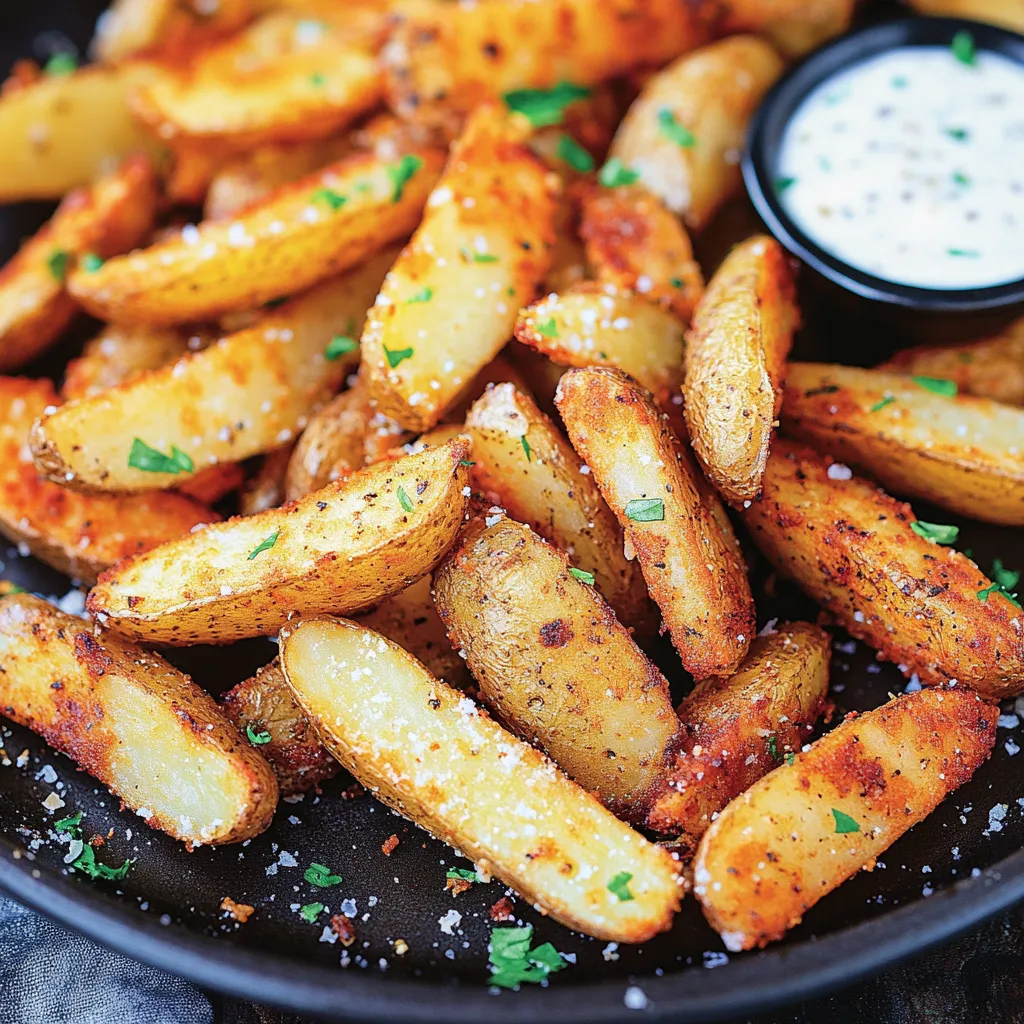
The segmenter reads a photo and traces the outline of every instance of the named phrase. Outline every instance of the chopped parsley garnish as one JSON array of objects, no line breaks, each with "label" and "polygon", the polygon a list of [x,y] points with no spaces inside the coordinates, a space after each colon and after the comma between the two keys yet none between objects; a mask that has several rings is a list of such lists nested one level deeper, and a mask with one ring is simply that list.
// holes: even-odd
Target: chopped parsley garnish
[{"label": "chopped parsley garnish", "polygon": [[555,319],[549,315],[549,317],[535,320],[534,327],[538,334],[550,338],[555,338],[559,337],[559,331]]},{"label": "chopped parsley garnish", "polygon": [[466,459],[462,459],[459,463],[460,466],[467,467],[471,467],[476,465],[476,462],[471,460]]},{"label": "chopped parsley garnish", "polygon": [[984,603],[987,603],[988,597],[994,593],[1000,594],[1021,610],[1022,606],[1017,597],[1017,593],[1009,591],[1001,586],[997,583],[992,583],[987,587],[977,592],[978,599]]},{"label": "chopped parsley garnish", "polygon": [[414,506],[403,487],[399,486],[397,489],[397,495],[401,506],[403,510],[410,513],[414,511]]},{"label": "chopped parsley garnish", "polygon": [[352,338],[347,336],[337,335],[331,339],[326,348],[325,353],[325,358],[329,361],[336,361],[342,356],[354,352],[359,348],[358,343]]},{"label": "chopped parsley garnish", "polygon": [[967,129],[959,127],[946,127],[944,130],[945,134],[956,141],[966,141],[969,137],[969,132]]},{"label": "chopped parsley garnish", "polygon": [[310,77],[310,82],[314,87],[321,88],[326,84],[326,76],[320,72],[314,72]]},{"label": "chopped parsley garnish", "polygon": [[541,983],[551,974],[564,968],[566,964],[551,943],[545,943],[531,950],[530,946],[533,933],[532,924],[519,928],[493,928],[489,948],[489,961],[492,969],[491,984],[505,988],[513,988],[522,983]]},{"label": "chopped parsley garnish", "polygon": [[250,743],[257,746],[268,744],[272,741],[272,736],[270,732],[264,729],[258,731],[254,730],[251,724],[247,724],[246,729],[246,734]]},{"label": "chopped parsley garnish", "polygon": [[766,745],[769,753],[774,760],[776,761],[780,760],[777,745],[777,736],[773,733],[768,736]]},{"label": "chopped parsley garnish", "polygon": [[911,525],[912,530],[921,537],[934,543],[946,545],[952,544],[957,540],[959,533],[959,526],[938,524],[921,521],[913,521]]},{"label": "chopped parsley garnish", "polygon": [[932,393],[946,397],[955,397],[958,392],[958,385],[953,381],[945,379],[922,376],[915,376],[911,378],[917,385]]},{"label": "chopped parsley garnish", "polygon": [[860,824],[854,818],[833,807],[832,812],[835,823],[835,834],[843,834],[861,832]]},{"label": "chopped parsley garnish", "polygon": [[661,108],[658,113],[659,131],[668,139],[683,148],[693,148],[696,144],[696,138],[688,128],[681,124],[671,110],[667,108]]},{"label": "chopped parsley garnish", "polygon": [[784,755],[784,760],[786,765],[789,766],[793,765],[795,758],[795,752],[789,752]]},{"label": "chopped parsley garnish", "polygon": [[472,883],[481,883],[481,879],[475,870],[458,867],[448,868],[446,875],[446,879],[450,879],[459,880]]},{"label": "chopped parsley garnish", "polygon": [[640,177],[639,172],[626,167],[618,157],[612,157],[604,165],[599,172],[598,179],[602,186],[610,188],[625,186],[635,183]]},{"label": "chopped parsley garnish", "polygon": [[0,597],[10,596],[18,594],[27,593],[26,589],[8,580],[0,580]]},{"label": "chopped parsley garnish", "polygon": [[670,283],[673,288],[680,289],[684,287],[684,281],[680,278],[674,277],[670,279]]},{"label": "chopped parsley garnish", "polygon": [[569,570],[570,575],[584,583],[590,585],[594,585],[595,581],[595,576],[593,573],[582,570],[575,567],[570,567]]},{"label": "chopped parsley garnish", "polygon": [[69,75],[78,69],[78,62],[76,58],[73,54],[66,52],[54,53],[49,59],[44,66],[44,73],[49,76],[54,77],[59,77]]},{"label": "chopped parsley garnish", "polygon": [[405,185],[417,172],[423,165],[422,159],[416,155],[405,154],[396,165],[388,165],[387,170],[393,189],[392,202],[396,203],[400,201],[403,195]]},{"label": "chopped parsley garnish", "polygon": [[774,182],[774,187],[777,194],[781,194],[794,185],[797,179],[791,176],[777,177]]},{"label": "chopped parsley garnish", "polygon": [[892,403],[896,402],[896,397],[889,395],[887,395],[870,407],[870,411],[875,412],[879,411]]},{"label": "chopped parsley garnish", "polygon": [[958,31],[954,36],[951,42],[951,50],[954,56],[960,63],[970,66],[976,65],[976,45],[972,34],[967,31]]},{"label": "chopped parsley garnish", "polygon": [[392,350],[383,345],[384,354],[390,367],[393,369],[400,365],[403,361],[412,357],[415,350],[411,347],[399,350]]},{"label": "chopped parsley garnish", "polygon": [[1004,590],[1009,590],[1016,586],[1020,582],[1021,575],[1020,571],[1009,570],[1005,568],[1001,559],[997,558],[993,560],[992,570],[990,574],[992,579]]},{"label": "chopped parsley garnish", "polygon": [[630,499],[625,508],[625,514],[628,519],[637,522],[663,521],[665,517],[663,499],[657,498]]},{"label": "chopped parsley garnish", "polygon": [[324,888],[331,887],[340,884],[342,880],[341,876],[332,874],[329,868],[324,865],[317,863],[311,863],[304,873],[304,877],[305,881],[314,886]]},{"label": "chopped parsley garnish", "polygon": [[146,472],[176,474],[194,472],[194,463],[190,456],[174,445],[171,446],[171,454],[167,455],[151,447],[136,436],[133,440],[128,460],[128,466]]},{"label": "chopped parsley garnish", "polygon": [[955,183],[962,186],[968,186],[971,182],[970,178],[964,173],[960,171],[954,171],[952,174],[952,178]]},{"label": "chopped parsley garnish", "polygon": [[407,299],[407,303],[424,303],[430,301],[433,296],[433,289],[428,286],[425,286]]},{"label": "chopped parsley garnish", "polygon": [[54,830],[60,833],[68,832],[69,833],[76,831],[83,818],[83,812],[80,810],[72,815],[57,821],[54,825]]},{"label": "chopped parsley garnish", "polygon": [[492,254],[484,252],[475,252],[466,248],[461,249],[462,256],[469,262],[484,264],[495,263],[499,262],[498,257]]},{"label": "chopped parsley garnish", "polygon": [[322,202],[329,206],[331,210],[336,211],[342,208],[348,202],[348,197],[329,188],[325,187],[321,187],[314,192],[311,197],[311,202]]},{"label": "chopped parsley garnish", "polygon": [[[119,868],[114,868],[97,861],[94,848],[88,843],[82,843],[81,849],[77,857],[70,863],[71,867],[95,879],[119,881],[126,877],[133,862],[129,857]],[[74,814],[55,823],[54,827],[56,831],[70,836],[72,840],[82,841],[80,825],[83,815],[79,810]]]},{"label": "chopped parsley garnish", "polygon": [[561,124],[564,117],[565,109],[573,102],[588,97],[592,91],[588,88],[578,86],[570,82],[564,81],[549,89],[520,89],[507,92],[503,98],[509,110],[521,114],[527,118],[533,127],[543,127]]},{"label": "chopped parsley garnish", "polygon": [[299,914],[302,919],[308,923],[314,924],[319,916],[325,908],[324,904],[317,902],[300,906]]},{"label": "chopped parsley garnish", "polygon": [[981,255],[977,250],[971,250],[959,248],[948,248],[947,253],[949,256],[961,258],[977,258]]},{"label": "chopped parsley garnish", "polygon": [[104,261],[100,256],[95,253],[90,252],[83,255],[80,265],[85,272],[90,273],[94,273],[100,269],[103,265]]},{"label": "chopped parsley garnish", "polygon": [[521,436],[521,443],[528,462],[532,462],[532,450],[527,437],[525,434]]},{"label": "chopped parsley garnish", "polygon": [[67,251],[63,250],[56,250],[48,257],[47,264],[51,274],[57,282],[62,282],[66,279],[69,262],[69,255]]},{"label": "chopped parsley garnish", "polygon": [[275,546],[280,534],[280,528],[279,528],[263,540],[248,556],[248,560],[253,560],[260,554],[265,551],[269,550]]},{"label": "chopped parsley garnish", "polygon": [[633,876],[631,873],[623,871],[616,874],[607,885],[607,889],[621,902],[631,901],[635,899],[627,884],[632,880]]},{"label": "chopped parsley garnish", "polygon": [[563,133],[559,139],[556,152],[559,158],[575,170],[581,173],[588,173],[594,169],[594,161],[590,153],[579,144],[572,136]]},{"label": "chopped parsley garnish", "polygon": [[909,81],[906,76],[898,75],[891,78],[891,83],[892,87],[901,89],[908,87]]}]

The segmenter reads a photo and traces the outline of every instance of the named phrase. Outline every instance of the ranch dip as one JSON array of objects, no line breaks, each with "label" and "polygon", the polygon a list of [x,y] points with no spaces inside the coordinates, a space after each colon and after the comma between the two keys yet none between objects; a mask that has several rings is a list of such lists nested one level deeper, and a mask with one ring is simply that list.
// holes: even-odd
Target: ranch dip
[{"label": "ranch dip", "polygon": [[843,70],[807,95],[788,124],[780,148],[775,189],[793,223],[822,248],[850,266],[894,283],[933,289],[960,289],[996,286],[1024,278],[1024,67],[1001,54],[975,49],[969,33],[959,33],[951,46],[901,47]]}]

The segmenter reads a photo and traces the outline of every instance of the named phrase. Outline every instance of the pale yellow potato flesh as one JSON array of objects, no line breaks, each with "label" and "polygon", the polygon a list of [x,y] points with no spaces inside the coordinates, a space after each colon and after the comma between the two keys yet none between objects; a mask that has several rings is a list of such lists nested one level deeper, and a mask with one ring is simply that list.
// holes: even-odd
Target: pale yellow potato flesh
[{"label": "pale yellow potato flesh", "polygon": [[[613,816],[541,754],[484,715],[468,697],[432,677],[411,655],[381,636],[352,622],[307,620],[282,632],[281,658],[288,684],[330,750],[373,794],[475,862],[479,870],[496,876],[560,923],[600,939],[622,942],[642,942],[669,928],[683,892],[673,858]],[[607,886],[625,873],[633,900],[620,900]]]}]

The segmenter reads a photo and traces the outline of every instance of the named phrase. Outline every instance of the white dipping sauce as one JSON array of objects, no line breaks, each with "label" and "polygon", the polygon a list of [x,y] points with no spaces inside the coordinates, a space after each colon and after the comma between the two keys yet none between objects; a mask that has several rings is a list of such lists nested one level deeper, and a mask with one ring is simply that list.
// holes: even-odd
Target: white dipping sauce
[{"label": "white dipping sauce", "polygon": [[1024,67],[997,53],[968,50],[968,64],[947,47],[901,47],[848,68],[820,85],[804,99],[787,126],[780,149],[776,190],[789,216],[807,236],[844,263],[890,282],[932,289],[961,289],[993,286],[1024,279]]}]

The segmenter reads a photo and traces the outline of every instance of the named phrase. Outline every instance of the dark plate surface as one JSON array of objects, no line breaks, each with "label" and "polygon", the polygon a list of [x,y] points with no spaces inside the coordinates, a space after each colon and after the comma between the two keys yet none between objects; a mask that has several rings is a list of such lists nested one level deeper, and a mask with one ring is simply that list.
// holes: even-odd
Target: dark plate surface
[{"label": "dark plate surface", "polygon": [[[1017,726],[1000,729],[994,758],[960,791],[885,854],[875,872],[861,874],[821,902],[785,941],[762,953],[729,957],[690,899],[671,933],[641,948],[619,949],[570,933],[516,901],[516,914],[576,961],[545,988],[495,994],[487,988],[488,908],[506,891],[497,883],[476,886],[456,899],[444,890],[446,866],[463,863],[441,844],[366,797],[343,799],[348,779],[336,780],[320,796],[282,805],[271,830],[245,846],[187,851],[118,807],[117,800],[34,736],[0,720],[0,885],[19,899],[117,949],[231,994],[324,1016],[384,1021],[607,1021],[635,1017],[625,998],[659,1019],[696,1021],[754,1012],[835,987],[966,928],[1024,895],[1024,812],[1017,798],[1024,794],[1024,740]],[[832,696],[841,711],[874,707],[908,684],[893,666],[876,664],[872,652],[837,631]],[[800,354],[866,364],[900,339],[863,335],[809,293]],[[0,64],[31,50],[37,32],[60,24],[81,45],[100,3],[36,2],[28,12],[0,14]],[[85,811],[86,835],[110,835],[98,856],[109,864],[135,861],[124,883],[96,882],[68,873],[53,822],[78,809]],[[262,639],[225,649],[176,651],[171,657],[215,693],[224,690],[274,655],[274,645]],[[961,542],[985,568],[998,556],[1010,567],[1024,567],[1022,532],[964,522]],[[762,624],[772,617],[815,617],[814,607],[755,562],[755,590]],[[50,598],[68,594],[69,582],[0,542],[0,575]],[[357,940],[349,950],[321,940],[328,912],[314,926],[299,918],[297,907],[318,901],[356,921]],[[725,212],[701,254],[710,267],[728,242],[751,230],[750,211],[739,205]],[[20,208],[0,210],[0,259],[45,211]],[[302,879],[310,862],[326,864],[344,879],[333,889],[315,889]],[[257,908],[247,924],[237,925],[218,908],[224,896]],[[682,693],[688,685],[672,652],[657,653]],[[921,518],[950,523],[954,517],[921,505]],[[389,858],[380,846],[392,833],[401,841]],[[55,792],[65,805],[51,812],[42,803]],[[394,951],[397,938],[409,947],[403,956]]]}]

